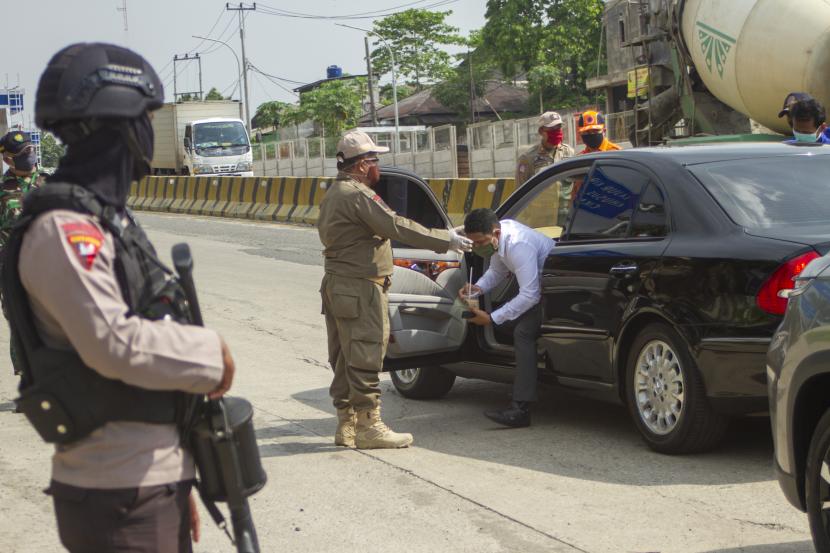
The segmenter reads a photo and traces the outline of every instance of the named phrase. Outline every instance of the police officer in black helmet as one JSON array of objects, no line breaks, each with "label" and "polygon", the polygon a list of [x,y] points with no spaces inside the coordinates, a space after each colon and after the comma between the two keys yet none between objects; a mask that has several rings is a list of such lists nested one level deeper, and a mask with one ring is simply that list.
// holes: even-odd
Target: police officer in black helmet
[{"label": "police officer in black helmet", "polygon": [[13,339],[20,345],[24,365],[18,405],[43,439],[56,444],[49,493],[53,498],[61,542],[70,552],[191,552],[191,531],[198,535],[198,519],[191,493],[194,471],[192,456],[181,444],[187,400],[202,394],[218,399],[230,388],[235,366],[223,339],[213,330],[183,324],[182,310],[175,312],[176,285],[126,206],[131,181],[147,175],[154,148],[150,112],[163,105],[163,89],[156,73],[142,57],[127,49],[107,44],[74,44],[58,52],[49,63],[39,82],[35,107],[37,125],[56,134],[68,148],[53,177],[26,198],[21,222],[9,240],[2,280],[9,307]]}]

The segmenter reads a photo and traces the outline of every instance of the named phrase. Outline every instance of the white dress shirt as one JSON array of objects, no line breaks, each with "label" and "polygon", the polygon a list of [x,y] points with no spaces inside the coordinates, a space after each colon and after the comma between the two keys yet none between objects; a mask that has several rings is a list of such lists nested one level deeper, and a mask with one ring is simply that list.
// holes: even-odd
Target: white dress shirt
[{"label": "white dress shirt", "polygon": [[492,321],[497,324],[516,319],[540,301],[541,295],[540,273],[546,258],[556,244],[552,239],[535,230],[513,220],[500,220],[501,232],[497,251],[490,259],[490,265],[486,272],[476,283],[484,293],[489,292],[512,273],[516,276],[519,286],[519,294],[491,314]]},{"label": "white dress shirt", "polygon": [[552,239],[518,222],[505,218],[501,223],[501,235],[499,239],[499,249],[490,259],[490,265],[480,279],[476,283],[483,293],[487,293],[501,283],[512,272],[519,283],[519,293],[511,300],[494,311],[490,317],[496,325],[516,319],[529,309],[538,303],[542,296],[542,286],[539,280],[545,259],[556,244]]}]

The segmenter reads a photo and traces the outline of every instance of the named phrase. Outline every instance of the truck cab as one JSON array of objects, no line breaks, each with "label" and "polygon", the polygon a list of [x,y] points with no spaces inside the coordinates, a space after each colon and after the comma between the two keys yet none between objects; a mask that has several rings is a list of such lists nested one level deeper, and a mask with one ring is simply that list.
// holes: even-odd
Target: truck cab
[{"label": "truck cab", "polygon": [[250,141],[242,120],[231,118],[211,118],[192,121],[186,124],[182,145],[182,173],[187,175],[208,176],[234,176],[253,177],[253,159]]}]

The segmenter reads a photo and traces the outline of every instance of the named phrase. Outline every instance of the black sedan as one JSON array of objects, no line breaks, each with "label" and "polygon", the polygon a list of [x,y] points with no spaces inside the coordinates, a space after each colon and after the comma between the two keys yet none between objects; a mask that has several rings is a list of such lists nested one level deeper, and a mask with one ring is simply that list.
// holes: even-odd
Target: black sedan
[{"label": "black sedan", "polygon": [[[554,165],[529,180],[497,209],[500,218],[515,219],[558,241],[542,270],[543,325],[538,345],[541,380],[625,405],[648,446],[666,454],[700,451],[713,447],[723,437],[729,416],[768,410],[764,354],[786,308],[785,291],[793,287],[793,279],[809,261],[830,250],[830,146],[801,147],[779,144],[732,145],[631,150],[576,157]],[[414,250],[395,244],[396,270],[390,295],[391,341],[385,365],[398,391],[412,399],[444,396],[458,376],[510,381],[514,365],[511,330],[498,327],[468,327],[455,293],[472,274],[473,282],[487,269],[481,259]],[[453,225],[426,184],[412,173],[387,168],[377,191],[400,213],[432,227]],[[491,312],[518,292],[514,278],[482,298],[483,308]]]}]

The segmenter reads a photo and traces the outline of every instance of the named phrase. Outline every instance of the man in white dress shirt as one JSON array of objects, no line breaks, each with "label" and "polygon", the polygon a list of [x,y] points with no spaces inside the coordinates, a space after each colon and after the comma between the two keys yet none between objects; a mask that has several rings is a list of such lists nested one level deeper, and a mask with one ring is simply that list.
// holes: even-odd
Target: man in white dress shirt
[{"label": "man in white dress shirt", "polygon": [[530,407],[537,399],[537,351],[536,344],[541,324],[541,292],[540,273],[546,258],[555,244],[553,240],[531,228],[509,219],[500,221],[491,209],[476,209],[465,217],[464,229],[466,236],[473,241],[473,253],[491,260],[486,273],[473,285],[468,283],[458,293],[463,300],[469,294],[485,294],[501,284],[511,273],[515,275],[520,288],[517,295],[490,314],[480,309],[472,308],[475,315],[469,322],[483,326],[491,324],[502,325],[512,321],[516,362],[516,370],[511,405],[505,410],[486,411],[485,416],[500,424],[511,427],[525,427],[530,425]]}]

